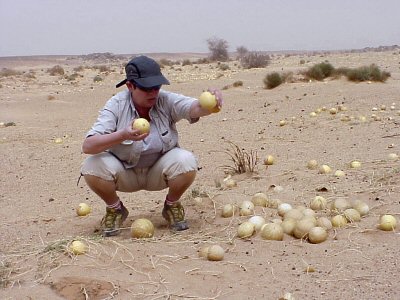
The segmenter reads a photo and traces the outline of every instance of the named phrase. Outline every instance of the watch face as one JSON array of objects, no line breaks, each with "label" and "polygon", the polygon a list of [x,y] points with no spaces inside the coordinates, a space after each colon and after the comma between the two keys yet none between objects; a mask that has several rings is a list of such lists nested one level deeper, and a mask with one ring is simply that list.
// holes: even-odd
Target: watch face
[{"label": "watch face", "polygon": [[124,140],[121,144],[125,145],[129,145],[133,143],[133,141],[131,140]]}]

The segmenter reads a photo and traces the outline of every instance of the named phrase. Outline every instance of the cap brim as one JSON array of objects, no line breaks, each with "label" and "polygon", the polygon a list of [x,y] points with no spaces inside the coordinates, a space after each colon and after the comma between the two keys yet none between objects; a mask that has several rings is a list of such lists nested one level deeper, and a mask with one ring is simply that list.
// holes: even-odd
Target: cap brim
[{"label": "cap brim", "polygon": [[139,85],[143,87],[148,88],[156,86],[164,85],[164,84],[168,85],[171,83],[162,75],[157,75],[159,76],[155,76],[143,78],[137,78],[133,80],[139,84]]},{"label": "cap brim", "polygon": [[117,88],[121,87],[122,85],[126,84],[127,80],[128,79],[124,79],[124,80],[117,84],[116,87]]}]

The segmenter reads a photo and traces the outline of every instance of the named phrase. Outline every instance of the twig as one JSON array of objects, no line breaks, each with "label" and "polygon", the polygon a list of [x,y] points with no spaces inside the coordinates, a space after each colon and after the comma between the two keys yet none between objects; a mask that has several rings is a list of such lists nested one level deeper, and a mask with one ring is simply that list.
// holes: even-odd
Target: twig
[{"label": "twig", "polygon": [[318,283],[325,282],[330,282],[345,281],[362,280],[363,280],[371,278],[376,278],[376,276],[374,275],[366,275],[357,277],[350,278],[346,278],[340,279],[342,278],[337,278],[330,280],[319,280],[315,281]]},{"label": "twig", "polygon": [[362,254],[362,251],[355,249],[349,248],[351,249],[346,249],[338,252],[331,255],[327,255],[326,257],[333,257],[339,255],[344,252],[349,251],[353,251],[357,252],[361,254],[361,258],[362,257],[366,259],[371,260],[370,258],[366,257]]},{"label": "twig", "polygon": [[89,298],[89,297],[86,291],[86,289],[83,285],[83,287],[81,287],[81,291],[84,295],[85,296],[85,300],[88,300]]}]

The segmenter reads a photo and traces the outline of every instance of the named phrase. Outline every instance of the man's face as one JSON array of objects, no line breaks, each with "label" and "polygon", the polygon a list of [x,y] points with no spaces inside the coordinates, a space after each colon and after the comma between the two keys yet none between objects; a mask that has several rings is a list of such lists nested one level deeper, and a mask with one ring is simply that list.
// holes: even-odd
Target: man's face
[{"label": "man's face", "polygon": [[150,108],[155,105],[161,86],[157,86],[149,88],[144,88],[139,86],[139,85],[129,82],[127,82],[127,86],[131,93],[133,98],[134,104],[144,108]]}]

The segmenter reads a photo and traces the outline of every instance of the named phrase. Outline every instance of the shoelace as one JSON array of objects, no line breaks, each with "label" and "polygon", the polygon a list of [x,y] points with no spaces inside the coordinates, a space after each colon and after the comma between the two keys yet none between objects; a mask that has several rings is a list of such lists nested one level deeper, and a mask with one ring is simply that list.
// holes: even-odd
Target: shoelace
[{"label": "shoelace", "polygon": [[115,211],[108,211],[105,218],[105,222],[104,222],[107,228],[115,227],[114,226],[114,222],[116,218],[116,214],[117,215]]},{"label": "shoelace", "polygon": [[182,206],[170,206],[170,210],[172,213],[174,221],[181,221],[183,220],[184,210]]}]

